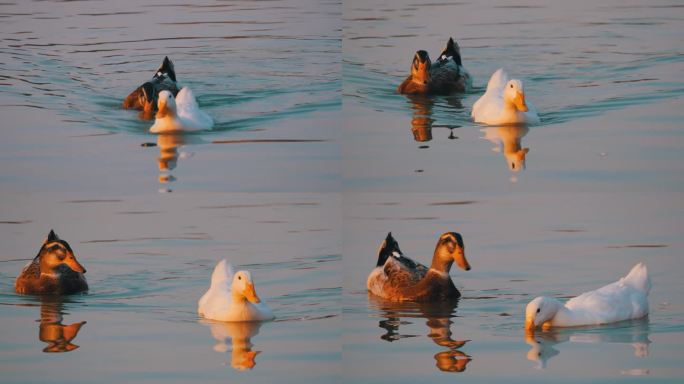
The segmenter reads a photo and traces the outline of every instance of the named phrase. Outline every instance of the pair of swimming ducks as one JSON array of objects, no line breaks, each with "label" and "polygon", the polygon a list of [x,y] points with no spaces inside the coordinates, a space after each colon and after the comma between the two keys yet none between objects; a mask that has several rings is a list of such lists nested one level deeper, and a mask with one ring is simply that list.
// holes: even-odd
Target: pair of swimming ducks
[{"label": "pair of swimming ducks", "polygon": [[184,132],[190,131],[209,130],[214,126],[213,119],[205,112],[201,110],[191,89],[186,86],[179,89],[173,62],[166,56],[163,63],[157,70],[151,80],[144,83],[128,95],[124,100],[123,105],[124,109],[135,109],[140,110],[142,119],[150,119],[154,115],[155,121],[149,132],[155,133]]},{"label": "pair of swimming ducks", "polygon": [[[367,287],[370,293],[391,301],[441,302],[458,299],[461,295],[449,275],[451,267],[454,263],[466,271],[472,269],[465,256],[465,248],[462,235],[455,232],[446,232],[439,237],[429,268],[404,255],[390,232],[379,248],[376,266],[368,276]],[[648,313],[648,295],[651,285],[646,266],[639,262],[627,275],[618,281],[593,291],[587,292],[569,300],[564,304],[554,298],[543,296],[535,298],[527,306],[525,312],[525,326],[529,331],[539,327],[558,327],[602,324],[645,317]],[[275,318],[272,312],[256,293],[252,276],[247,270],[236,271],[223,259],[214,269],[209,290],[198,301],[198,314],[208,319],[228,322],[245,321],[267,321]],[[87,270],[77,261],[69,244],[51,231],[37,255],[22,271],[15,283],[16,292],[24,294],[70,294],[88,291],[88,286],[84,275]]]},{"label": "pair of swimming ducks", "polygon": [[[445,48],[434,63],[430,60],[428,53],[423,50],[417,51],[412,62],[411,73],[399,86],[397,92],[404,94],[439,95],[468,92],[472,86],[472,77],[463,66],[458,44],[451,37]],[[508,75],[503,69],[499,69],[490,78],[485,94],[479,98],[473,106],[471,116],[475,122],[493,125],[526,124],[536,124],[540,122],[536,109],[525,99],[525,93],[522,81],[515,79],[509,79]]]},{"label": "pair of swimming ducks", "polygon": [[[59,238],[55,232],[51,230],[35,258],[25,266],[15,281],[15,289],[17,293],[24,294],[49,295],[64,295],[84,292],[89,289],[85,276],[86,270],[77,260],[73,251],[67,242]],[[214,269],[209,290],[203,295],[198,304],[198,313],[208,319],[222,321],[265,321],[274,319],[273,313],[260,299],[256,292],[251,274],[247,271],[236,271],[223,259]]]}]

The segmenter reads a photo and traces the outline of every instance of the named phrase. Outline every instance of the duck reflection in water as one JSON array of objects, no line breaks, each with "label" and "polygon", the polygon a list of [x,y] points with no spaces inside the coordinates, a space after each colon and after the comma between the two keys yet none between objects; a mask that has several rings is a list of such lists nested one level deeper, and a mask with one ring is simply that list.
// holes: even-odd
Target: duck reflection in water
[{"label": "duck reflection in water", "polygon": [[387,318],[380,321],[378,326],[386,330],[381,339],[391,342],[406,338],[418,337],[421,335],[403,334],[399,332],[399,326],[412,324],[411,319],[426,319],[426,324],[429,329],[428,337],[437,345],[446,349],[435,354],[436,367],[441,371],[448,372],[463,372],[466,368],[467,364],[472,360],[470,356],[458,349],[471,340],[453,340],[451,330],[452,318],[458,305],[458,300],[436,303],[400,302],[394,302],[383,300],[369,293],[369,301],[374,308],[380,311],[380,316]]},{"label": "duck reflection in water", "polygon": [[[413,111],[411,123],[411,129],[415,142],[427,142],[433,140],[432,131],[433,128],[448,128],[450,131],[448,138],[453,139],[457,138],[453,133],[453,128],[458,128],[461,126],[435,125],[432,117],[434,102],[433,98],[423,95],[409,95],[407,97]],[[463,108],[459,98],[453,97],[449,97],[446,102],[452,106],[461,109]]]},{"label": "duck reflection in water", "polygon": [[529,128],[525,126],[501,126],[499,127],[489,127],[480,130],[485,134],[482,138],[488,140],[497,146],[491,149],[495,152],[503,153],[505,159],[510,170],[514,172],[518,172],[526,168],[526,156],[531,149],[522,147],[521,139],[528,133]]},{"label": "duck reflection in water", "polygon": [[40,340],[48,344],[42,352],[52,353],[70,352],[80,347],[71,343],[76,337],[81,328],[86,322],[84,321],[66,325],[62,324],[64,312],[62,298],[57,296],[53,297],[41,297],[39,336]]},{"label": "duck reflection in water", "polygon": [[554,346],[565,342],[586,343],[616,343],[631,344],[634,350],[634,357],[648,357],[650,343],[648,319],[640,319],[627,321],[599,327],[566,329],[554,329],[546,331],[526,332],[525,342],[532,347],[527,353],[527,359],[538,363],[536,369],[542,369],[546,368],[548,360],[561,353]]},{"label": "duck reflection in water", "polygon": [[256,356],[262,351],[254,351],[251,338],[257,335],[261,326],[262,322],[218,322],[203,320],[202,322],[210,326],[211,334],[218,341],[213,349],[217,352],[224,353],[231,351],[231,367],[241,371],[254,369],[256,362]]},{"label": "duck reflection in water", "polygon": [[[164,133],[157,136],[157,145],[159,148],[159,156],[157,159],[159,171],[159,182],[162,184],[167,184],[175,181],[177,179],[170,173],[176,168],[179,157],[181,159],[192,157],[192,153],[188,152],[178,151],[184,145],[197,142],[200,140],[188,135],[184,135],[180,133]],[[172,191],[169,189],[164,190],[167,192]]]}]

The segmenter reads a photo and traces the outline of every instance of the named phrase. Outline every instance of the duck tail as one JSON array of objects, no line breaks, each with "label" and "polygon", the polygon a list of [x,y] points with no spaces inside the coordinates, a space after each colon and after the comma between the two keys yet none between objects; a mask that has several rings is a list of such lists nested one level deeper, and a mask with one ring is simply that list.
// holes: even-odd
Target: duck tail
[{"label": "duck tail", "polygon": [[216,266],[212,274],[211,283],[212,287],[216,284],[223,284],[231,281],[234,272],[231,264],[230,264],[224,259],[219,262]]},{"label": "duck tail", "polygon": [[629,273],[623,280],[624,283],[644,292],[647,294],[650,292],[651,287],[651,283],[646,265],[642,261],[633,267]]},{"label": "duck tail", "polygon": [[166,55],[162,64],[156,72],[155,77],[160,73],[165,74],[175,82],[176,80],[176,76],[173,63]]},{"label": "duck tail", "polygon": [[487,87],[487,91],[492,90],[503,89],[508,81],[508,73],[502,68],[500,68],[492,74],[488,83]]},{"label": "duck tail", "polygon": [[385,263],[390,256],[395,252],[402,253],[399,249],[398,244],[392,236],[391,232],[389,232],[386,238],[382,243],[378,252],[378,258],[377,262],[376,267],[384,266]]},{"label": "duck tail", "polygon": [[180,90],[176,96],[176,100],[177,104],[195,107],[199,107],[198,106],[196,99],[193,92],[189,87],[185,86]]},{"label": "duck tail", "polygon": [[457,43],[450,37],[445,48],[440,55],[440,59],[445,59],[451,56],[458,66],[462,66],[462,62],[460,54],[460,49]]}]

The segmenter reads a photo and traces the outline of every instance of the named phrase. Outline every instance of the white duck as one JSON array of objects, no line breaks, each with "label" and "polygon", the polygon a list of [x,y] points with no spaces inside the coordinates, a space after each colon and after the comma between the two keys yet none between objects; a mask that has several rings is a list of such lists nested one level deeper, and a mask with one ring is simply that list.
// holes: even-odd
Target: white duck
[{"label": "white duck", "polygon": [[191,90],[187,87],[183,87],[178,93],[176,99],[171,92],[165,90],[160,92],[158,98],[158,108],[154,125],[150,128],[150,132],[155,133],[187,131],[210,130],[213,126],[213,119],[206,113],[200,109]]},{"label": "white duck", "polygon": [[490,78],[485,94],[479,98],[473,106],[471,115],[475,122],[483,123],[489,125],[530,124],[538,124],[540,120],[535,109],[531,104],[526,102],[523,84],[521,80],[513,79],[509,80],[506,72],[502,69],[498,69]]},{"label": "white duck", "polygon": [[248,271],[240,271],[234,272],[232,266],[222,259],[213,270],[210,289],[203,295],[198,304],[198,313],[205,318],[213,320],[233,322],[238,321],[266,321],[274,319],[273,313],[259,298],[256,293],[251,275]]},{"label": "white duck", "polygon": [[651,286],[647,268],[644,263],[639,263],[632,268],[627,276],[615,282],[593,291],[589,291],[569,300],[564,304],[553,298],[544,296],[535,298],[527,305],[525,313],[525,326],[527,330],[532,330],[541,325],[545,328],[606,324],[625,320],[642,318],[649,313],[648,296]]}]

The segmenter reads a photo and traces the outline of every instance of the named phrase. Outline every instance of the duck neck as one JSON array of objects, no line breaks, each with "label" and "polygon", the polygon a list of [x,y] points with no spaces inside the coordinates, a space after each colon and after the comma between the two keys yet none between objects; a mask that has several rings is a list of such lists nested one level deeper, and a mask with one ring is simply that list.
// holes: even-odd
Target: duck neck
[{"label": "duck neck", "polygon": [[243,304],[247,302],[247,300],[245,296],[243,294],[233,291],[232,294],[232,298],[234,303],[239,303]]},{"label": "duck neck", "polygon": [[508,114],[517,114],[518,112],[518,110],[516,106],[513,101],[510,100],[505,98],[504,101],[504,112]]},{"label": "duck neck", "polygon": [[443,274],[448,274],[452,265],[454,261],[452,257],[446,258],[444,257],[436,250],[434,254],[430,269],[434,270]]}]

